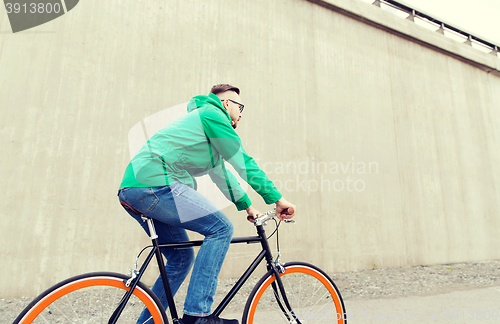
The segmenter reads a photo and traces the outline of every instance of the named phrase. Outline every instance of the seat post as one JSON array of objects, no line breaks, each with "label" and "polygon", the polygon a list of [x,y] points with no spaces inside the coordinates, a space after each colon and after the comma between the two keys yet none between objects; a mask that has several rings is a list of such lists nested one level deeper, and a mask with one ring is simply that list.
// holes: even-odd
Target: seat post
[{"label": "seat post", "polygon": [[147,223],[149,229],[150,235],[150,239],[153,240],[158,238],[158,236],[155,230],[154,224],[152,219],[146,216],[142,215],[141,216],[142,220]]},{"label": "seat post", "polygon": [[173,305],[169,307],[172,318],[173,323],[180,323],[177,311],[175,305],[172,292],[167,275],[165,267],[165,263],[159,247],[158,236],[155,230],[154,224],[151,218],[141,214],[141,217],[143,221],[147,222],[150,234],[154,249],[154,253],[156,257],[160,273],[160,275],[163,285],[167,301],[167,305]]}]

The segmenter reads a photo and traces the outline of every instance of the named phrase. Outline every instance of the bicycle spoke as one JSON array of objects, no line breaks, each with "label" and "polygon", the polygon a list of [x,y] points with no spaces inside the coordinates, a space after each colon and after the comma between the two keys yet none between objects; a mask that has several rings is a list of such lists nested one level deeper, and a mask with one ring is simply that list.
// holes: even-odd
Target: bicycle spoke
[{"label": "bicycle spoke", "polygon": [[[322,298],[330,294],[329,293],[328,291],[326,292],[317,300],[315,304],[314,304],[309,308],[311,309],[317,305],[318,303],[322,301]],[[312,299],[312,298],[313,297],[309,298]],[[327,304],[326,302],[325,305]]]},{"label": "bicycle spoke", "polygon": [[310,297],[309,296],[308,302],[312,299],[313,299],[316,294],[320,289],[321,291],[321,288],[325,288],[323,286],[319,286],[313,293]]},{"label": "bicycle spoke", "polygon": [[146,318],[146,321],[140,324],[144,324],[149,323],[149,322],[152,318],[152,317],[151,315],[147,320]]},{"label": "bicycle spoke", "polygon": [[[67,301],[68,297],[66,296],[64,296],[64,297],[68,303],[68,305],[71,309],[72,310],[74,315],[79,319],[80,319],[77,313],[73,307],[70,302]],[[66,317],[67,318],[69,322],[73,322],[71,320]],[[90,309],[89,307],[88,309]]]},{"label": "bicycle spoke", "polygon": [[43,317],[42,316],[43,321],[48,324],[50,324],[47,319],[46,319]]},{"label": "bicycle spoke", "polygon": [[[61,314],[69,323],[75,323],[70,319],[69,319],[65,313],[61,310],[61,305],[57,304],[53,304],[53,310],[48,309],[48,314],[54,314],[57,310],[57,313]],[[61,301],[66,301],[69,306],[71,307],[71,305],[67,300],[68,297],[64,295]],[[73,311],[75,316],[77,316],[76,312]],[[47,321],[45,318],[43,319],[46,321]]]},{"label": "bicycle spoke", "polygon": [[[319,309],[315,311],[318,312],[318,313],[327,306],[329,306],[327,305],[331,303],[326,303]],[[319,301],[314,305],[310,307],[312,308],[309,309],[309,312],[311,312],[313,307],[316,306]],[[325,295],[327,294],[329,293],[325,293]]]}]

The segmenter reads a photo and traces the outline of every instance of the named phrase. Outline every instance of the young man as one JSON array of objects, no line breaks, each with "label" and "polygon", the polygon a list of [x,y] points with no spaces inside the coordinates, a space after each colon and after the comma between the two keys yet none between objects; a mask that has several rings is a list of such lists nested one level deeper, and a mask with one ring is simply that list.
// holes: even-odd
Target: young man
[{"label": "young man", "polygon": [[[285,200],[270,180],[243,148],[239,137],[235,131],[242,116],[243,109],[238,88],[225,84],[213,86],[210,94],[193,97],[187,106],[188,112],[159,131],[141,148],[128,165],[121,184],[118,196],[128,213],[137,220],[149,234],[148,228],[141,219],[141,213],[153,219],[160,243],[188,241],[186,229],[205,235],[204,242],[196,256],[184,306],[183,324],[237,324],[238,320],[227,320],[210,315],[219,273],[233,234],[233,223],[207,199],[196,191],[196,177],[208,174],[225,196],[235,204],[238,210],[246,210],[248,218],[256,218],[260,213],[254,207],[234,176],[224,167],[224,160],[228,161],[243,179],[250,184],[255,191],[259,193],[267,204],[275,203],[278,218],[293,218],[296,209],[294,205]],[[174,295],[187,275],[193,263],[195,253],[191,249],[167,249],[162,251],[167,260],[166,271]],[[167,304],[160,276],[152,289],[167,309]],[[144,310],[137,323],[145,323],[150,317],[149,312]]]}]

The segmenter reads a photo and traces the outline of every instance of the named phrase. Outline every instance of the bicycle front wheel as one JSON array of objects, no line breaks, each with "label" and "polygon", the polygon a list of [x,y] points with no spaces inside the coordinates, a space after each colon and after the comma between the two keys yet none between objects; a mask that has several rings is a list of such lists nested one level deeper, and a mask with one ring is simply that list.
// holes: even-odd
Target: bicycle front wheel
[{"label": "bicycle front wheel", "polygon": [[[45,323],[84,323],[88,324],[101,323],[107,323],[129,288],[123,282],[129,278],[122,274],[106,272],[98,272],[80,275],[70,278],[53,286],[34,299],[15,320],[13,324]],[[150,324],[163,324],[168,322],[164,309],[155,294],[143,284],[139,282],[121,315],[116,323],[135,324],[144,308],[146,307],[151,315],[143,322]]]},{"label": "bicycle front wheel", "polygon": [[329,323],[346,324],[345,308],[340,293],[331,278],[320,269],[310,264],[299,262],[285,263],[285,272],[280,275],[287,299],[291,307],[291,311],[287,309],[285,301],[278,287],[274,273],[270,271],[258,282],[247,301],[244,311],[242,323],[247,324],[282,323],[296,323],[300,324],[313,323]]}]

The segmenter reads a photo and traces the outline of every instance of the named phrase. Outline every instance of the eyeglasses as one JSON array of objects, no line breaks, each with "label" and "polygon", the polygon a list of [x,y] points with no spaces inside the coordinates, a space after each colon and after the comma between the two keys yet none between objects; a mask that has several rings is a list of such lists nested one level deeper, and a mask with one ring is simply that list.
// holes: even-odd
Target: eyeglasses
[{"label": "eyeglasses", "polygon": [[[244,109],[244,105],[231,99],[226,99],[228,100],[238,105],[239,105],[239,108],[241,114]],[[226,100],[224,99],[225,100],[220,100],[222,101]]]}]

